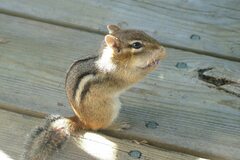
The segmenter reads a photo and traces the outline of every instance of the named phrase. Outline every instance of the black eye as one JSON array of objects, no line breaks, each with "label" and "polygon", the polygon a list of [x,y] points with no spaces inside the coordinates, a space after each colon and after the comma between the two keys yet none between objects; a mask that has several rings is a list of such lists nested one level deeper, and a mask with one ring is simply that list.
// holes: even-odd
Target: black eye
[{"label": "black eye", "polygon": [[130,46],[135,49],[139,49],[139,48],[143,47],[143,44],[139,42],[135,42]]}]

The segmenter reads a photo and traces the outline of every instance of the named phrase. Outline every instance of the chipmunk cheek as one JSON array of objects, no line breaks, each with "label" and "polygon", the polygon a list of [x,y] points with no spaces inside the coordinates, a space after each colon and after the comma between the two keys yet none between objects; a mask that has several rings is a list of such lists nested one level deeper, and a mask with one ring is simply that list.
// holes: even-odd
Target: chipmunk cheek
[{"label": "chipmunk cheek", "polygon": [[139,56],[138,58],[134,58],[134,60],[132,64],[134,68],[138,68],[136,69],[143,68],[145,65],[146,67],[147,62],[145,62],[143,58]]}]

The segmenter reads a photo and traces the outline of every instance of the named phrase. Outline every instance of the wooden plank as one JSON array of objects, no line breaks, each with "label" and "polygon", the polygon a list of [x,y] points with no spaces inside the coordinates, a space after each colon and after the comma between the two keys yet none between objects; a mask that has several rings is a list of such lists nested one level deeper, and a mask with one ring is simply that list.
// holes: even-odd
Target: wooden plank
[{"label": "wooden plank", "polygon": [[[110,137],[102,134],[91,132],[84,131],[81,133],[79,133],[78,138],[71,139],[62,150],[53,156],[53,159],[58,160],[58,159],[65,160],[76,160],[80,158],[80,156],[82,160],[91,160],[95,159],[104,160],[126,160],[135,159],[131,151],[137,151],[141,154],[139,159],[160,160],[167,160],[165,159],[174,160],[178,159],[181,160],[195,160],[199,158],[194,156],[193,156],[161,149],[154,148],[150,146],[145,146],[137,144],[127,140],[119,139]],[[2,110],[0,110],[0,124],[1,128],[0,137],[0,158],[6,160],[11,160],[18,159],[24,150],[23,146],[24,142],[24,137],[26,137],[30,130],[37,125],[39,125],[42,120],[36,118]],[[138,156],[136,153],[136,157]]]},{"label": "wooden plank", "polygon": [[240,31],[240,12],[239,8],[240,4],[240,0],[213,0],[209,1],[205,0],[192,1],[180,0],[171,0],[173,1],[163,0],[156,1],[152,0],[146,1],[145,0],[133,1],[129,0],[125,1],[116,1],[106,0],[102,1],[94,0],[90,1],[80,0],[70,0],[66,1],[62,0],[57,2],[54,0],[43,1],[33,0],[32,1],[26,0],[11,0],[13,1],[0,0],[0,12],[39,20],[70,27],[93,31],[106,32],[105,24],[114,23],[127,28],[138,28],[147,31],[163,43],[175,47],[188,49],[202,53],[217,56],[228,58],[240,61]]},{"label": "wooden plank", "polygon": [[[151,144],[157,146],[162,146],[188,153],[221,159],[238,159],[240,152],[240,109],[239,111],[240,100],[238,96],[229,93],[206,81],[199,79],[199,69],[204,69],[212,67],[216,69],[221,68],[234,82],[239,83],[240,70],[239,72],[240,63],[199,55],[189,52],[167,48],[168,56],[158,69],[147,77],[144,81],[136,85],[121,97],[123,105],[119,120],[129,121],[133,128],[121,133],[106,132],[117,137],[123,137],[131,139],[147,140]],[[19,18],[2,15],[0,15],[0,20],[5,23],[0,23],[0,37],[9,43],[0,44],[0,94],[0,103],[6,106],[11,105],[34,111],[49,113],[58,113],[64,115],[69,115],[73,112],[69,109],[64,91],[64,82],[65,72],[73,60],[81,56],[96,52],[96,48],[99,44],[103,36],[42,23]],[[211,71],[202,73],[209,75]],[[232,86],[236,84],[224,84]]]}]

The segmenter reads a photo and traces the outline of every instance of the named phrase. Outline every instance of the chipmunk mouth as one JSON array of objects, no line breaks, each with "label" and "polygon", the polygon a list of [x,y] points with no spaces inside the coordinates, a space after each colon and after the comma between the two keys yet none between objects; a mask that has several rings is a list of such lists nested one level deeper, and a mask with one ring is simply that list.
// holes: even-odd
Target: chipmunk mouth
[{"label": "chipmunk mouth", "polygon": [[144,69],[155,67],[159,64],[160,60],[161,59],[156,59],[158,60],[153,60],[148,63],[147,64],[146,66],[142,67],[139,68]]}]

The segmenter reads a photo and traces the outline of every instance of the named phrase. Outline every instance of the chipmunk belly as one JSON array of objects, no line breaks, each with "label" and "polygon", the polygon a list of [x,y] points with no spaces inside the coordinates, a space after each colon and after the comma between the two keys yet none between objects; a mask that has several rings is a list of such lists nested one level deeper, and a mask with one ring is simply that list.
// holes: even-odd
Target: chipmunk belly
[{"label": "chipmunk belly", "polygon": [[108,128],[117,117],[121,106],[121,104],[118,97],[114,96],[114,97],[104,94],[99,90],[94,87],[91,91],[88,92],[85,97],[81,102],[80,117],[82,117],[87,127],[94,130],[101,129]]}]

